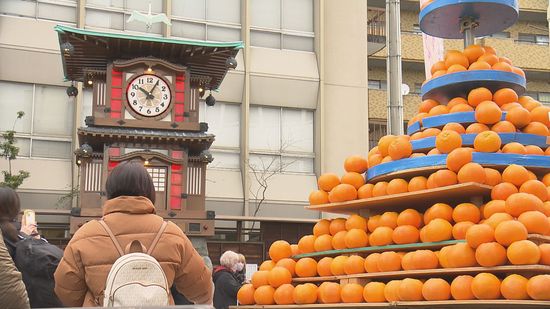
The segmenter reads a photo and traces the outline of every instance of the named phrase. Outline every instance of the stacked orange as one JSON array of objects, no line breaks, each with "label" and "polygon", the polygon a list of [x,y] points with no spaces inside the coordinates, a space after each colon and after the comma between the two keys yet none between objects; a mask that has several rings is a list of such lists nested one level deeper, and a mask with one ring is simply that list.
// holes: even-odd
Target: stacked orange
[{"label": "stacked orange", "polygon": [[435,63],[431,69],[432,79],[447,74],[464,71],[483,70],[496,70],[514,73],[525,77],[523,70],[513,65],[511,60],[505,57],[498,57],[493,47],[476,45],[471,45],[466,47],[463,52],[456,50],[450,50],[446,52],[444,59]]},{"label": "stacked orange", "polygon": [[[388,182],[382,181],[365,184],[363,176],[357,173],[347,173],[340,180],[336,174],[323,174],[319,179],[319,185],[321,189],[311,192],[309,199],[310,205],[320,205],[330,203],[373,198],[396,194],[426,190],[458,184],[472,182],[494,186],[503,182],[501,173],[493,168],[485,168],[480,164],[472,162],[472,155],[473,151],[484,152],[495,152],[536,155],[545,155],[544,151],[538,146],[524,146],[518,143],[510,143],[503,146],[500,151],[501,143],[499,136],[493,132],[488,132],[480,135],[476,138],[474,148],[462,147],[456,147],[447,154],[447,168],[431,173],[428,177],[422,176],[416,176],[407,180],[400,178],[393,179]],[[330,190],[331,194],[323,190],[329,181],[335,186]],[[537,178],[533,172],[527,171],[531,180]],[[350,179],[357,179],[353,186]],[[451,143],[446,143],[447,148]],[[348,176],[354,174],[354,178]]]},{"label": "stacked orange", "polygon": [[[390,251],[369,254],[365,257],[358,255],[330,257],[325,257],[317,261],[311,258],[301,258],[295,262],[290,258],[293,254],[292,246],[285,241],[276,241],[270,248],[269,253],[272,260],[264,262],[257,273],[252,277],[252,285],[244,285],[239,292],[241,304],[295,304],[390,301],[466,299],[523,299],[550,300],[549,275],[541,275],[528,278],[514,274],[501,279],[491,273],[482,273],[475,276],[459,276],[450,282],[437,278],[432,278],[424,282],[410,278],[387,282],[373,282],[366,285],[342,285],[325,282],[318,287],[310,283],[294,287],[291,283],[292,276],[304,278],[322,276],[353,275],[357,273],[483,266],[550,264],[550,244],[537,245],[528,239],[528,234],[550,234],[550,208],[547,184],[550,184],[550,173],[541,180],[530,179],[529,171],[518,165],[511,165],[502,172],[503,182],[495,186],[491,193],[492,200],[480,208],[470,203],[462,203],[454,207],[437,202],[422,214],[411,208],[398,213],[388,212],[367,219],[355,214],[346,219],[321,220],[313,227],[313,235],[305,236],[299,241],[297,253],[304,253],[365,246],[412,243],[420,241],[434,242],[452,239],[465,239],[466,241],[442,248],[439,252],[420,250],[409,252],[398,252]],[[313,290],[318,297],[310,296]]]},{"label": "stacked orange", "polygon": [[[472,161],[474,152],[519,154],[524,155],[550,155],[550,147],[543,148],[514,142],[503,144],[499,134],[520,132],[549,137],[550,133],[550,108],[527,96],[519,96],[513,89],[505,88],[492,92],[485,87],[470,90],[467,96],[454,98],[445,104],[432,100],[425,100],[420,104],[418,114],[408,123],[423,122],[424,118],[450,113],[472,111],[475,116],[475,123],[447,123],[443,128],[426,128],[410,136],[384,135],[366,157],[354,155],[344,161],[345,174],[340,177],[335,174],[322,174],[318,180],[318,189],[309,195],[310,205],[316,205],[372,198],[473,182],[491,186],[491,196],[481,205],[466,202],[457,204],[435,203],[422,212],[411,208],[398,212],[386,211],[367,218],[355,214],[347,218],[323,219],[316,223],[311,234],[302,237],[296,245],[277,240],[269,249],[270,260],[264,262],[252,278],[252,283],[241,287],[238,297],[240,304],[270,305],[412,301],[509,299],[518,300],[550,300],[550,274],[536,275],[522,274],[494,275],[491,268],[474,276],[461,276],[420,280],[413,278],[361,284],[330,282],[334,277],[367,273],[475,267],[496,267],[504,265],[550,265],[550,243],[536,244],[529,235],[536,234],[550,236],[550,173],[538,174],[520,165],[512,164],[498,168],[488,168]],[[462,52],[450,51],[432,69],[433,77],[469,70],[498,70],[511,72],[524,76],[523,71],[513,66],[509,59],[497,56],[493,48],[471,45]],[[432,173],[406,179],[395,178],[367,184],[363,175],[369,168],[389,162],[435,154],[446,154],[446,166]],[[435,148],[413,153],[411,140],[435,136]],[[391,250],[383,246],[439,242],[440,250],[413,250],[398,246]],[[324,251],[356,248],[377,247],[368,250],[362,249],[351,255],[322,256]],[[304,282],[313,277],[320,277],[325,281],[318,285],[313,283],[295,284],[291,278],[299,278]],[[467,148],[463,143],[462,134],[476,134],[473,145]],[[296,256],[316,252],[320,259]]]},{"label": "stacked orange", "polygon": [[[471,149],[461,148],[458,143],[448,151],[447,169],[438,171],[426,179],[414,178],[405,183],[398,181],[395,187],[424,187],[431,183],[436,186],[462,182],[474,181],[493,185],[490,201],[480,207],[470,203],[463,203],[453,206],[441,203],[434,204],[423,213],[413,209],[406,209],[400,213],[387,212],[367,218],[355,214],[346,219],[342,218],[321,220],[314,226],[312,235],[303,236],[296,246],[282,241],[275,242],[269,249],[271,260],[264,262],[252,280],[252,285],[244,285],[239,293],[240,304],[296,304],[358,302],[378,302],[402,300],[490,299],[525,299],[548,300],[550,275],[541,275],[528,278],[515,274],[500,278],[490,273],[482,273],[475,276],[460,276],[449,282],[439,278],[432,278],[424,282],[411,278],[386,282],[372,282],[364,286],[353,284],[342,285],[332,282],[324,282],[319,286],[309,283],[292,286],[292,277],[307,278],[321,276],[353,275],[357,273],[482,266],[487,267],[506,265],[550,265],[550,244],[538,245],[528,239],[528,234],[550,235],[550,172],[539,179],[534,173],[522,166],[512,164],[500,172],[471,162]],[[364,256],[360,255],[325,257],[317,261],[312,258],[291,259],[292,255],[338,249],[424,242],[438,242],[453,239],[467,241],[444,247],[439,251],[419,250],[408,252],[385,251]],[[500,149],[500,144],[484,136],[482,148]],[[350,162],[365,162],[356,159],[347,161],[347,169],[351,169]],[[383,185],[374,184],[372,190],[378,185],[388,191],[388,183]],[[406,288],[400,293],[403,283]]]},{"label": "stacked orange", "polygon": [[[447,128],[462,133],[478,133],[486,131],[493,131],[501,133],[514,132],[521,132],[545,136],[549,136],[550,121],[548,114],[550,107],[543,105],[538,101],[528,96],[518,97],[517,93],[511,88],[503,88],[493,92],[483,86],[471,90],[466,97],[455,97],[444,105],[432,99],[425,100],[420,103],[418,113],[408,122],[409,126],[417,122],[421,124],[424,118],[443,114],[474,111],[476,122],[467,126],[460,124],[453,124]],[[441,130],[437,128],[429,128],[413,134],[409,139],[414,140],[437,135]],[[501,120],[504,111],[506,114],[505,120]]]},{"label": "stacked orange", "polygon": [[[475,163],[468,163],[460,171],[466,171],[464,176],[459,172],[459,177],[468,177],[470,181],[479,178],[496,178],[492,192],[492,200],[479,207],[471,203],[463,203],[453,206],[443,203],[437,203],[428,208],[424,215],[413,209],[406,209],[400,213],[394,212],[386,212],[366,218],[354,215],[347,219],[341,218],[331,220],[323,219],[316,224],[313,231],[313,235],[305,235],[298,244],[298,253],[308,253],[339,249],[354,248],[370,246],[381,246],[393,244],[407,244],[421,242],[436,242],[454,239],[458,240],[465,239],[466,232],[469,227],[483,220],[494,228],[502,219],[517,219],[526,226],[529,233],[534,234],[550,235],[550,202],[549,198],[550,186],[546,186],[550,178],[550,173],[540,180],[535,179],[533,174],[522,166],[512,164],[503,171],[502,175],[495,170],[496,175],[491,175]],[[520,217],[525,210],[529,213]],[[441,170],[446,172],[453,173],[448,170]]]},{"label": "stacked orange", "polygon": [[347,158],[345,161],[344,166],[347,173],[340,178],[338,175],[331,173],[327,173],[320,176],[318,180],[318,186],[319,190],[312,192],[309,197],[310,204],[314,205],[323,204],[330,202],[342,202],[356,199],[358,196],[358,189],[365,184],[365,180],[362,174],[368,169],[368,164],[367,159],[359,155],[355,155]]},{"label": "stacked orange", "polygon": [[[252,279],[252,285],[244,285],[239,292],[240,304],[298,304],[356,302],[374,302],[418,300],[477,299],[523,299],[550,300],[549,274],[527,278],[514,273],[502,279],[490,273],[482,273],[475,276],[460,276],[449,282],[438,278],[431,278],[424,282],[411,278],[386,282],[372,282],[364,286],[353,284],[342,285],[332,282],[324,282],[318,287],[310,282],[293,287],[290,277],[305,278],[319,276],[350,275],[366,272],[372,272],[483,266],[550,264],[550,244],[537,245],[528,239],[527,234],[550,234],[550,204],[548,200],[550,189],[550,173],[539,180],[533,179],[533,174],[522,166],[512,164],[499,174],[501,181],[493,187],[490,201],[479,208],[471,203],[462,203],[454,207],[441,203],[434,204],[422,214],[411,208],[398,213],[388,212],[367,219],[355,214],[346,219],[321,220],[313,227],[313,235],[304,236],[296,246],[282,241],[275,242],[269,249],[271,260],[264,262]],[[317,261],[311,258],[304,258],[294,261],[290,257],[295,254],[338,249],[397,244],[416,243],[419,239],[423,242],[434,242],[452,239],[465,239],[466,242],[444,247],[439,251],[421,250],[406,253],[389,251],[370,254],[364,257],[358,255],[330,257],[325,257]]]}]

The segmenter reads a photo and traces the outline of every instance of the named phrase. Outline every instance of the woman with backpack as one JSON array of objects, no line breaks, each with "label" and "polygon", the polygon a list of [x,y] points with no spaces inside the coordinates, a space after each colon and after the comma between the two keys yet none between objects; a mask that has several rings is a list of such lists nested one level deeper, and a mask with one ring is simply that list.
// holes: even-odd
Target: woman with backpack
[{"label": "woman with backpack", "polygon": [[[169,292],[171,286],[175,286],[178,291],[195,304],[212,304],[213,287],[211,280],[211,273],[182,230],[172,222],[165,222],[162,217],[155,215],[155,191],[152,179],[142,164],[130,162],[120,164],[112,170],[106,181],[106,194],[108,200],[103,204],[103,220],[93,220],[83,225],[74,235],[65,250],[63,258],[55,273],[55,291],[64,305],[71,307],[102,306],[106,300],[115,304],[129,304],[137,302],[141,305],[174,304],[173,299]],[[141,267],[132,267],[132,261],[138,261]],[[116,277],[119,272],[125,274],[126,278]],[[155,263],[160,264],[160,269],[155,269]],[[131,280],[138,277],[140,282]],[[148,284],[142,282],[158,282]]]}]

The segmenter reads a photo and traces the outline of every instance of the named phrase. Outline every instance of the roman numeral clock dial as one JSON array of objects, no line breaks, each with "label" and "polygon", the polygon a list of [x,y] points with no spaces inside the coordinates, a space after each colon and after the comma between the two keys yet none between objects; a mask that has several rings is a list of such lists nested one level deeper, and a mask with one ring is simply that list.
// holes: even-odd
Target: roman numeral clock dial
[{"label": "roman numeral clock dial", "polygon": [[147,74],[136,76],[129,84],[126,92],[128,104],[133,111],[142,116],[147,117],[155,117],[161,115],[169,108],[172,99],[169,85],[161,78],[155,75]]}]

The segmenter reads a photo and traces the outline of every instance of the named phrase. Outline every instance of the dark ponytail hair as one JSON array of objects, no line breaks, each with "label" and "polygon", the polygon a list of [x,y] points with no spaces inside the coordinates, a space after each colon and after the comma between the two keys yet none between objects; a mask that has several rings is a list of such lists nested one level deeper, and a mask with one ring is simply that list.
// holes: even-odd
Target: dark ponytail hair
[{"label": "dark ponytail hair", "polygon": [[18,215],[20,211],[20,201],[18,196],[16,192],[12,189],[8,187],[0,187],[0,228],[4,237],[13,242],[16,242],[18,239],[18,232],[13,222],[14,222]]}]

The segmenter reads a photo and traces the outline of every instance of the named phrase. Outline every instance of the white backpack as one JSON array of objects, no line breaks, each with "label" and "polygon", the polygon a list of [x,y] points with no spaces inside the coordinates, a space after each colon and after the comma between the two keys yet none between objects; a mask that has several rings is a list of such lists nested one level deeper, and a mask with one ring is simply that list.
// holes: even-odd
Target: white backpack
[{"label": "white backpack", "polygon": [[151,254],[158,242],[167,225],[167,221],[163,223],[147,253],[143,253],[146,248],[137,240],[132,241],[124,252],[110,229],[102,219],[99,222],[109,235],[118,251],[121,256],[113,264],[107,278],[104,294],[103,307],[136,306],[165,306],[169,305],[170,291],[166,276],[159,263]]}]

